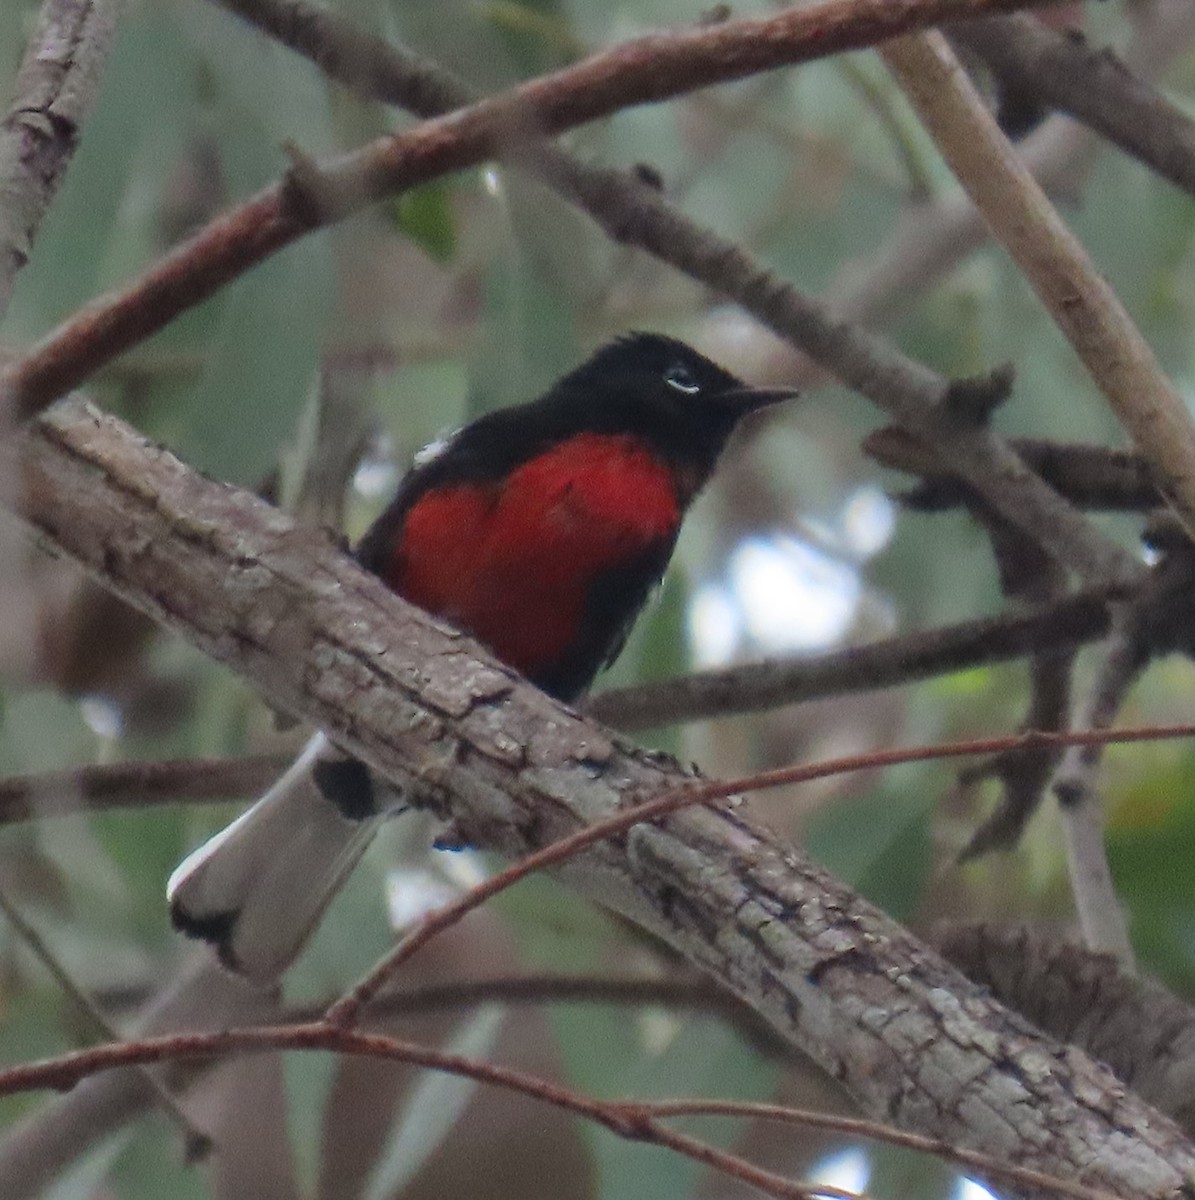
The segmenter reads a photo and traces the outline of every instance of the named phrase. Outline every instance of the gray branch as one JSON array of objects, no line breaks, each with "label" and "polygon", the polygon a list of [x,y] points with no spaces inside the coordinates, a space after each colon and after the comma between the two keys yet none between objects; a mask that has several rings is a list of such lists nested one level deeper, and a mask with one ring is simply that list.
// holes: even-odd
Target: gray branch
[{"label": "gray branch", "polygon": [[1017,14],[955,25],[950,31],[951,38],[978,56],[1006,84],[1022,89],[1049,107],[1068,113],[1168,180],[1187,191],[1195,194],[1195,122],[1144,80],[1135,76],[1118,56],[1109,49],[1089,43],[1084,37],[1051,31],[1029,15]]},{"label": "gray branch", "polygon": [[108,54],[123,0],[45,0],[16,79],[14,99],[0,128],[0,318],[7,311],[17,272],[25,265],[35,234],[75,152],[81,127],[96,101],[101,72]]},{"label": "gray branch", "polygon": [[[991,431],[944,419],[939,404],[950,382],[822,303],[779,278],[744,248],[695,222],[631,173],[587,165],[559,146],[543,141],[521,145],[514,161],[587,213],[612,240],[641,249],[724,295],[928,443],[999,510],[1090,583],[1103,583],[1110,577],[1132,578],[1137,564],[1048,487]],[[362,30],[333,11],[304,0],[214,0],[318,65],[327,76],[357,91],[429,118],[466,106],[475,99],[468,87],[441,66]]]},{"label": "gray branch", "polygon": [[1109,605],[1119,592],[1111,587],[1085,591],[1025,612],[976,619],[941,628],[902,634],[826,653],[777,657],[761,662],[693,673],[684,677],[601,692],[585,704],[586,713],[621,730],[630,731],[686,721],[766,709],[833,696],[883,689],[1050,650],[1073,647],[1104,637],[1110,625]]},{"label": "gray branch", "polygon": [[[104,584],[248,679],[280,708],[303,714],[481,847],[519,856],[635,800],[681,785],[690,777],[669,759],[639,750],[539,693],[465,639],[407,604],[362,572],[322,535],[303,530],[250,494],[205,480],[116,420],[77,402],[57,406],[15,444],[24,485],[23,518],[50,546],[78,560]],[[1128,1197],[1173,1197],[1195,1186],[1195,1153],[1175,1125],[1118,1085],[1109,1072],[1075,1049],[1050,1041],[992,1000],[894,922],[790,847],[752,825],[733,805],[712,805],[679,814],[591,850],[562,874],[574,888],[658,934],[738,995],[852,1093],[866,1113]]]}]

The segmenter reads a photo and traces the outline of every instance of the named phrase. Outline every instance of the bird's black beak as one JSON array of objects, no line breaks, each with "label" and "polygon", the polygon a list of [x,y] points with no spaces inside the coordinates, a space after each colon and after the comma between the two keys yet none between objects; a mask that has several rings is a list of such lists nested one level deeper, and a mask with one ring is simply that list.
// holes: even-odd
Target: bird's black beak
[{"label": "bird's black beak", "polygon": [[744,386],[720,394],[718,399],[724,402],[740,416],[768,406],[800,397],[800,392],[790,388],[764,388]]}]

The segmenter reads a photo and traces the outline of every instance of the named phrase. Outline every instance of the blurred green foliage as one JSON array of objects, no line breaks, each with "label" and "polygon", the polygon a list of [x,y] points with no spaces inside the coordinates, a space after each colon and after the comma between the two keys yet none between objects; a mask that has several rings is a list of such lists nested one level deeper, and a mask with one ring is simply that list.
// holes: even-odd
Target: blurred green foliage
[{"label": "blurred green foliage", "polygon": [[396,228],[410,238],[434,260],[443,263],[450,263],[457,249],[455,222],[450,203],[451,193],[447,184],[433,183],[415,189],[396,197],[391,206]]},{"label": "blurred green foliage", "polygon": [[[96,396],[200,469],[238,484],[266,488],[324,366],[367,367],[370,416],[398,464],[440,430],[493,406],[528,398],[612,333],[648,326],[684,335],[750,374],[771,348],[691,281],[606,239],[557,197],[499,167],[440,180],[288,249],[114,364],[95,381]],[[203,220],[280,176],[288,142],[313,155],[334,152],[408,121],[328,86],[313,68],[202,0],[143,0],[130,4],[78,155],[20,282],[4,335],[10,348],[35,340],[89,298],[126,280]],[[724,87],[680,103],[630,110],[566,139],[584,158],[624,166],[647,162],[691,216],[744,243],[803,289],[831,296],[880,260],[900,227],[914,181],[947,196],[954,186],[873,56],[861,55]],[[697,584],[720,578],[736,541],[748,530],[806,538],[862,571],[866,595],[852,628],[860,637],[994,612],[1001,604],[987,541],[964,514],[902,517],[892,542],[871,562],[821,535],[862,482],[901,488],[858,454],[858,439],[880,422],[861,399],[828,386],[783,413],[697,506],[660,601],[640,625],[610,682],[674,675],[689,664],[688,600]],[[4,831],[0,880],[81,983],[123,1023],[184,961],[160,896],[170,866],[232,810],[167,806],[148,813],[74,817]],[[1066,916],[1061,850],[1047,815],[1033,827],[1030,845],[958,873],[949,863],[995,796],[989,789],[938,812],[953,775],[940,765],[844,782],[802,823],[769,813],[823,861],[906,921],[939,916],[946,874],[953,915]],[[239,682],[186,648],[147,636],[118,654],[137,668],[92,690],[117,721],[107,732],[45,673],[0,658],[0,771],[13,775],[123,758],[239,753],[267,739],[272,718]],[[1120,443],[1114,421],[1004,254],[988,247],[927,287],[911,277],[885,326],[906,352],[951,375],[1014,362],[1019,384],[998,420],[1001,432]],[[867,746],[1014,730],[1026,704],[1024,669],[1010,666],[875,697],[652,735],[653,742],[724,774]],[[451,67],[479,89],[494,89],[654,26],[697,21],[705,0],[611,4],[340,1],[342,13]],[[1076,185],[1067,215],[1185,393],[1192,392],[1195,207],[1134,163],[1105,151]],[[1195,893],[1186,864],[1195,852],[1192,757],[1188,748],[1132,747],[1108,766],[1113,861],[1143,961],[1183,989],[1195,989]],[[771,1096],[783,1067],[712,1019],[583,1005],[552,1010],[550,1051],[568,1081],[593,1094]],[[509,943],[504,969],[591,971],[652,957],[554,883],[532,881],[494,907]],[[390,940],[381,898],[394,855],[422,859],[424,830],[378,848],[341,898],[289,986],[299,998],[324,997],[362,971]],[[86,1152],[56,1197],[232,1194],[180,1160],[176,1131],[154,1115]],[[5,929],[0,932],[0,1057],[8,1064],[58,1052],[84,1039],[77,1017]],[[622,1198],[712,1194],[691,1163],[584,1129],[578,1153],[590,1167],[576,1194]],[[312,1196],[335,1124],[332,1067],[293,1063],[285,1077],[298,1174]],[[1125,717],[1182,720],[1190,709],[1191,671],[1154,671]],[[925,1200],[953,1186],[939,1170],[882,1157],[876,1195],[909,1195],[908,1170]],[[26,0],[0,0],[7,81],[35,9]],[[14,550],[1,574],[18,604],[29,561]],[[355,492],[347,522],[358,533],[382,497]],[[1170,78],[1188,104],[1195,66],[1189,54]],[[5,1120],[39,1109],[41,1097],[0,1104]],[[706,1122],[702,1135],[732,1146],[737,1128]],[[1136,535],[1132,521],[1103,522],[1128,545]],[[770,649],[745,639],[743,656]],[[1119,14],[1100,16],[1121,37]]]}]

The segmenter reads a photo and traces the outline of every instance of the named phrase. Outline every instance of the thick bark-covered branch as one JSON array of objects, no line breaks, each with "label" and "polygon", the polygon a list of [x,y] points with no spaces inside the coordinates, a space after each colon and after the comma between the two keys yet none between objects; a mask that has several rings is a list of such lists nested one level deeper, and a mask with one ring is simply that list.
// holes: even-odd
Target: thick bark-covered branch
[{"label": "thick bark-covered branch", "polygon": [[[105,584],[255,683],[277,706],[303,713],[425,805],[449,817],[473,843],[517,856],[687,777],[675,763],[636,749],[537,692],[460,636],[393,596],[321,536],[303,530],[249,494],[205,480],[119,423],[82,404],[58,406],[17,442],[25,519],[49,544],[79,560]],[[1172,1197],[1195,1185],[1195,1152],[1168,1121],[1114,1085],[1110,1075],[1079,1052],[1047,1040],[993,1002],[894,922],[793,850],[754,827],[731,806],[681,813],[590,851],[563,874],[579,890],[653,930],[735,992],[849,1089],[867,1113],[1132,1197]]]},{"label": "thick bark-covered branch", "polygon": [[114,35],[122,0],[44,0],[15,83],[15,94],[0,128],[0,286],[0,317],[7,311],[17,272],[25,265],[31,244],[78,145],[81,125],[96,101],[101,73]]},{"label": "thick bark-covered branch", "polygon": [[1182,1123],[1190,1134],[1195,1128],[1195,1009],[1153,979],[1136,977],[1122,970],[1115,959],[1027,926],[978,925],[944,926],[935,932],[933,942],[972,979],[987,986],[1003,1001],[1055,1036],[1081,1046],[1108,1064],[1127,1085]]}]

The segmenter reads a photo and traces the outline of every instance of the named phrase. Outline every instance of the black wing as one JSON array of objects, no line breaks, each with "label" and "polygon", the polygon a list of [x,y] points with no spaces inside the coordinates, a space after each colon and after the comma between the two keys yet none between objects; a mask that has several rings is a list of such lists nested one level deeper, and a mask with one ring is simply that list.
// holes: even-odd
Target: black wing
[{"label": "black wing", "polygon": [[355,557],[363,568],[382,577],[388,572],[393,544],[408,511],[426,491],[455,484],[497,482],[550,443],[560,440],[564,432],[552,418],[553,412],[542,399],[534,404],[491,412],[463,427],[446,440],[442,450],[411,468],[401,481],[393,499],[365,533],[355,549]]},{"label": "black wing", "polygon": [[597,674],[617,658],[652,591],[662,579],[675,544],[675,536],[654,542],[632,560],[602,573],[590,586],[579,635],[559,662],[536,672],[535,681],[540,688],[561,700],[572,701],[586,691]]}]

